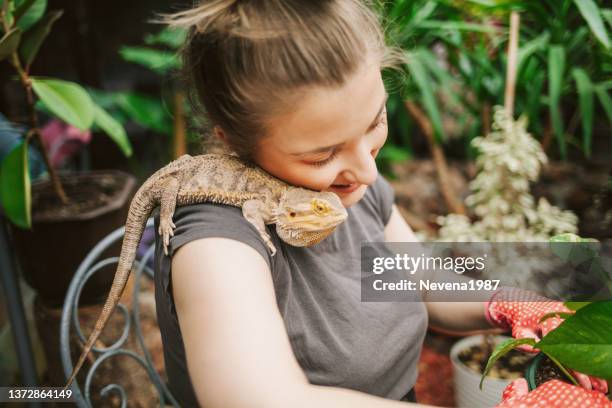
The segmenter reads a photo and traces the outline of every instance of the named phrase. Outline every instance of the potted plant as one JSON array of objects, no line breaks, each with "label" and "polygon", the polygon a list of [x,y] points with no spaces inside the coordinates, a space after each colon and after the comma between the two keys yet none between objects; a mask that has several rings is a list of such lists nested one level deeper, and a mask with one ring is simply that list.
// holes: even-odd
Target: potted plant
[{"label": "potted plant", "polygon": [[[41,110],[79,131],[101,130],[115,141],[125,155],[131,155],[132,150],[123,126],[102,108],[93,102],[88,92],[76,83],[63,80],[30,75],[30,68],[53,25],[63,15],[61,10],[46,11],[47,0],[5,0],[0,3],[0,62],[7,61],[12,67],[17,75],[9,80],[17,80],[25,92],[28,126],[19,143],[5,156],[0,165],[0,197],[5,215],[11,223],[14,242],[26,281],[36,290],[42,302],[49,306],[60,306],[73,273],[88,251],[105,235],[123,223],[131,195],[136,183],[131,175],[116,171],[59,174],[51,163],[50,154],[42,134],[38,111]],[[93,303],[103,298],[113,278],[113,270],[106,274],[98,273],[93,283],[85,288],[82,299],[83,303]],[[36,147],[42,157],[49,176],[47,180],[31,182],[29,168],[29,146]]]},{"label": "potted plant", "polygon": [[453,367],[455,398],[456,405],[460,407],[476,407],[493,406],[499,402],[500,396],[505,387],[513,380],[521,377],[530,364],[533,356],[517,350],[504,356],[496,366],[488,372],[481,389],[480,385],[482,376],[491,352],[495,346],[508,340],[508,336],[475,335],[466,337],[456,342],[451,348],[450,356]]},{"label": "potted plant", "polygon": [[526,370],[525,376],[531,391],[548,380],[557,379],[577,384],[576,379],[571,375],[571,370],[608,380],[612,379],[612,306],[610,299],[612,292],[612,275],[604,261],[598,254],[599,244],[594,240],[581,238],[573,234],[563,234],[551,238],[551,246],[556,255],[577,266],[581,265],[594,275],[602,279],[602,289],[595,301],[568,301],[563,304],[575,313],[551,313],[542,317],[541,321],[556,316],[564,318],[563,322],[537,342],[532,338],[518,339],[509,339],[499,344],[490,356],[482,376],[483,380],[498,361],[518,346],[528,344],[541,351]]}]

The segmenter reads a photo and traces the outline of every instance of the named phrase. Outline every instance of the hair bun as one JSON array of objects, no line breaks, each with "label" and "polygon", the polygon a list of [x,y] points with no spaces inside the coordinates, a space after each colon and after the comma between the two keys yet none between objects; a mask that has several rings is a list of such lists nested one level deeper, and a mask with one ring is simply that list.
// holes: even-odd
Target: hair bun
[{"label": "hair bun", "polygon": [[204,33],[213,31],[222,32],[228,31],[241,20],[241,12],[236,10],[234,6],[241,0],[213,0],[211,1],[203,1],[199,6],[172,14],[163,15],[163,23],[167,24],[172,27],[187,29],[194,29],[198,33]]}]

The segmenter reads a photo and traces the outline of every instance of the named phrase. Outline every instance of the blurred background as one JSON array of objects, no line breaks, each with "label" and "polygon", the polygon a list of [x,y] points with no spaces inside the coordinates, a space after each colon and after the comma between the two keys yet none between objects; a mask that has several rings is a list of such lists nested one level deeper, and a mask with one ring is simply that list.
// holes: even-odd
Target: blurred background
[{"label": "blurred background", "polygon": [[[392,182],[402,214],[423,240],[513,241],[546,240],[557,234],[570,232],[607,242],[612,238],[612,6],[601,0],[399,0],[374,3],[384,25],[388,42],[402,49],[407,63],[400,70],[383,72],[388,92],[389,139],[377,159],[380,171]],[[191,5],[187,1],[79,2],[64,0],[0,0],[2,23],[0,45],[0,201],[2,205],[2,266],[4,298],[0,300],[0,385],[62,385],[64,373],[59,360],[59,323],[67,289],[79,264],[98,241],[123,224],[132,193],[151,173],[182,154],[202,153],[202,118],[193,118],[178,76],[180,62],[176,55],[185,34],[150,22],[159,13],[175,11]],[[460,336],[431,328],[422,356],[417,394],[418,401],[446,407],[457,405],[450,349]],[[152,283],[146,279],[140,288],[142,329],[156,368],[164,378],[160,336],[156,328]],[[110,266],[85,284],[80,301],[86,321],[96,317],[115,270]],[[149,406],[155,397],[147,394],[130,399],[130,404]],[[16,333],[11,324],[11,315],[22,324]],[[23,365],[35,367],[24,379]]]}]

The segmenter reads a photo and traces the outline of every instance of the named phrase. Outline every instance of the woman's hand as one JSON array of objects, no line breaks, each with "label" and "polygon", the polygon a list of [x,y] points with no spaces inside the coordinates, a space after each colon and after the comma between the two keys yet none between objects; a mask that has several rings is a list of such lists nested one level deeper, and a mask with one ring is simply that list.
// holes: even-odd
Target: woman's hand
[{"label": "woman's hand", "polygon": [[534,390],[529,392],[526,380],[524,378],[515,380],[507,386],[503,393],[501,403],[495,408],[525,407],[523,408],[536,407],[561,406],[568,407],[612,408],[612,403],[600,392],[587,390],[559,380],[551,380],[539,386]]},{"label": "woman's hand", "polygon": [[[541,321],[542,317],[554,313],[561,313],[570,314],[574,312],[566,307],[562,302],[552,300],[541,296],[536,293],[516,288],[504,287],[495,293],[485,305],[485,316],[492,324],[507,329],[511,329],[513,338],[533,338],[536,342],[563,323],[563,318],[559,316],[554,316]],[[602,379],[590,376],[571,370],[573,375],[581,386],[588,390],[595,390],[607,393],[608,389],[607,382]],[[518,348],[527,352],[536,352],[540,351],[529,345],[522,345]]]}]

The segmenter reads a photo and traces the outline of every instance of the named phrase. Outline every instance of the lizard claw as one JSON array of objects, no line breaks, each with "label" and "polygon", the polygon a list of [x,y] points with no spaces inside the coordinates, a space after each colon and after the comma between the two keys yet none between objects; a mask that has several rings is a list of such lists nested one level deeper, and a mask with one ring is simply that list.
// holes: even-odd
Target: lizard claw
[{"label": "lizard claw", "polygon": [[168,248],[170,237],[174,237],[174,231],[173,231],[176,226],[171,219],[167,220],[161,219],[158,232],[161,237],[162,235],[162,240],[164,248],[164,253],[167,257],[168,253]]}]

